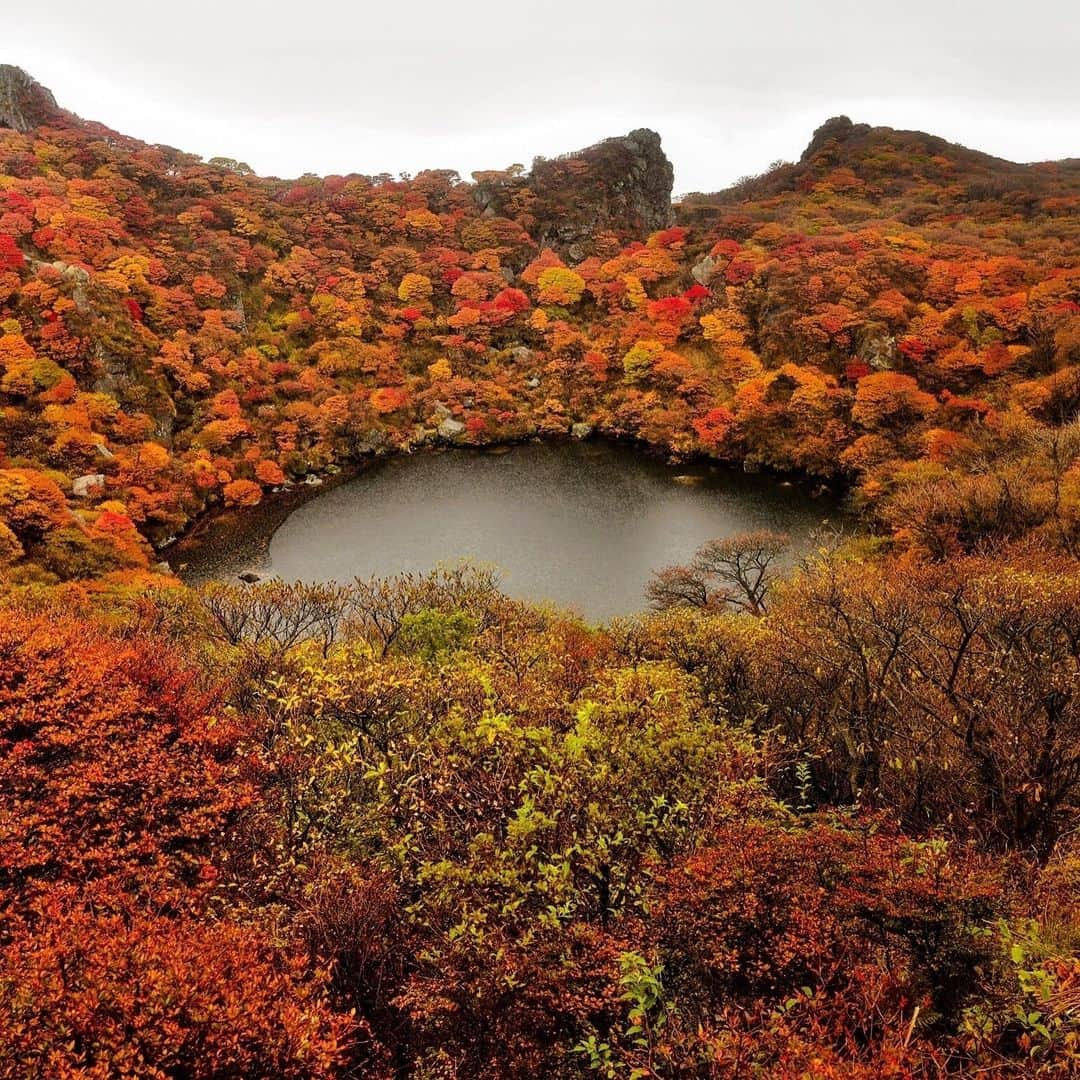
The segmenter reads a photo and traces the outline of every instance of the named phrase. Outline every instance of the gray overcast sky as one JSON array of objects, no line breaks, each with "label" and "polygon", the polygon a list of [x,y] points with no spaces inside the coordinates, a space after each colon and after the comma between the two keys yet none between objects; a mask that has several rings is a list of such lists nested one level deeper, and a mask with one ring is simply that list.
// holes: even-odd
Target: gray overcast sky
[{"label": "gray overcast sky", "polygon": [[1080,156],[1080,16],[1067,0],[899,0],[885,5],[866,0],[772,0],[768,3],[686,0],[678,5],[656,0],[513,0],[507,3],[418,0],[370,5],[361,0],[260,0],[138,0],[0,0],[0,61],[20,65],[53,90],[62,106],[128,134],[201,154],[238,157],[263,174],[415,172],[426,167],[454,167],[463,174],[574,149],[642,125],[658,129],[676,169],[676,191],[715,190],[780,158],[797,158],[817,125],[838,112],[874,124],[921,129],[1018,161]]}]

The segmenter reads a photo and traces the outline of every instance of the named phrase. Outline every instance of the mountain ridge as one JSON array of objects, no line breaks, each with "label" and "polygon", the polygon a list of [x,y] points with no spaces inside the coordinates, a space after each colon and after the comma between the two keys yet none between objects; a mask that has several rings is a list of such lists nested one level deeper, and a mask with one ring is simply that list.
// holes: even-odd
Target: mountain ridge
[{"label": "mountain ridge", "polygon": [[[623,241],[671,225],[674,218],[671,198],[675,174],[655,131],[641,127],[623,135],[606,138],[587,147],[550,158],[534,157],[532,170],[485,170],[473,174],[473,196],[487,216],[503,215],[511,203],[528,193],[535,219],[532,235],[541,245],[549,245],[579,260],[591,252],[593,236],[606,231]],[[108,125],[83,119],[57,106],[54,94],[19,66],[0,64],[0,125],[24,133],[52,123],[69,124],[88,130]],[[211,157],[206,163],[268,182],[288,179],[257,175],[246,165],[224,157]],[[116,133],[120,138],[187,157],[197,157],[182,150]],[[458,176],[451,169],[424,171]]]},{"label": "mountain ridge", "polygon": [[[850,165],[850,158],[880,144],[921,145],[929,155],[953,155],[964,171],[979,170],[1015,176],[1054,168],[1080,171],[1080,156],[1019,163],[925,131],[856,122],[840,113],[819,124],[797,161],[788,161],[710,192],[687,192],[673,203],[698,204],[705,200],[733,201],[742,197],[754,197],[787,182],[827,156],[837,166]],[[673,183],[672,166],[661,148],[661,136],[649,128],[638,128],[624,135],[609,136],[585,148],[565,152],[552,158],[534,157],[531,170],[485,169],[473,174],[481,209],[506,203],[515,191],[532,184],[542,186],[564,213],[574,212],[573,200],[564,197],[569,185],[565,164],[580,161],[605,161],[608,168],[621,157],[626,171],[648,174],[648,196],[627,201],[635,204],[636,218],[641,232],[661,228],[673,222],[671,194]],[[99,128],[132,143],[202,160],[199,155],[160,143],[151,143],[112,129],[105,121],[85,119],[57,104],[54,94],[24,69],[13,64],[0,64],[0,125],[23,133],[50,123],[72,124],[88,129]],[[560,228],[551,220],[545,223],[546,232],[537,238],[543,242],[550,239],[565,246],[581,240],[581,228]],[[256,173],[244,164],[239,168],[260,180],[286,182],[303,178]],[[216,156],[205,160],[207,164],[228,168],[238,166],[231,158]],[[633,215],[628,213],[616,222],[624,233],[629,231]],[[435,168],[424,172],[454,172]],[[599,215],[598,224],[604,224],[605,215]]]}]

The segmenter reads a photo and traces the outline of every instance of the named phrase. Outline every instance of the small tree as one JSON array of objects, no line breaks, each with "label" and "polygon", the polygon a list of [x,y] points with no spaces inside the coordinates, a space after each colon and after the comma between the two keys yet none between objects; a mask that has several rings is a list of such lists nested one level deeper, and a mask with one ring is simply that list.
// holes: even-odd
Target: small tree
[{"label": "small tree", "polygon": [[350,597],[347,589],[335,585],[286,582],[276,578],[251,586],[240,586],[229,583],[217,582],[205,586],[200,593],[202,603],[223,638],[231,645],[245,643],[259,648],[268,644],[281,654],[303,640],[317,640],[325,650],[335,642]]},{"label": "small tree", "polygon": [[709,606],[709,593],[708,584],[694,567],[686,565],[676,565],[655,571],[646,588],[646,596],[658,610],[665,610],[676,607],[692,607],[705,608]]},{"label": "small tree", "polygon": [[700,547],[689,565],[676,565],[656,572],[647,587],[647,594],[654,606],[661,610],[681,606],[708,608],[731,608],[756,616],[765,614],[767,595],[777,564],[790,545],[787,535],[762,530],[708,542]]}]

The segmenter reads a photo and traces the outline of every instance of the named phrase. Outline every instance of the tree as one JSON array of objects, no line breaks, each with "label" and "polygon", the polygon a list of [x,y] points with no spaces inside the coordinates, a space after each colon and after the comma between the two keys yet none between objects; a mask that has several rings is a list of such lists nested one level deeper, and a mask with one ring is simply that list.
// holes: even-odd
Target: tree
[{"label": "tree", "polygon": [[406,273],[398,286],[398,298],[404,302],[415,303],[429,300],[433,291],[432,281],[427,276],[417,273]]},{"label": "tree", "polygon": [[904,430],[920,419],[929,415],[937,405],[933,396],[923,391],[913,377],[889,372],[880,372],[863,377],[859,380],[852,412],[852,420],[873,431],[880,428],[895,432]]},{"label": "tree", "polygon": [[561,306],[570,306],[576,304],[580,299],[586,284],[581,275],[565,267],[550,267],[540,272],[537,278],[538,298],[541,304],[549,304]]},{"label": "tree", "polygon": [[758,531],[712,541],[700,547],[689,565],[669,567],[656,573],[648,585],[647,594],[655,607],[662,609],[684,605],[705,608],[729,607],[756,616],[764,615],[768,592],[777,564],[789,547],[788,536],[767,531]]},{"label": "tree", "polygon": [[258,504],[262,497],[262,491],[259,484],[247,479],[239,479],[227,483],[222,490],[228,504],[243,506],[253,506]]},{"label": "tree", "polygon": [[[258,930],[229,924],[203,924],[193,920],[83,910],[66,898],[47,898],[32,921],[15,921],[0,949],[0,1077],[13,1079],[33,1075],[70,1076],[137,1074],[149,1077],[183,1076],[204,1080],[230,1075],[332,1080],[347,1062],[354,1028],[351,1018],[328,1010],[322,983],[306,981],[302,959],[276,957],[268,941]],[[35,987],[33,995],[20,994],[19,987]]]}]

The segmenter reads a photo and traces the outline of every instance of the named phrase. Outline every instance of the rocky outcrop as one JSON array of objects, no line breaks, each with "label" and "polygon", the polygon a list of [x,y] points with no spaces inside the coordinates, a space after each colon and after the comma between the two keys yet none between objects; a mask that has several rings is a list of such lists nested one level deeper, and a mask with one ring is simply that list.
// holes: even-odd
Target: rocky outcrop
[{"label": "rocky outcrop", "polygon": [[691,270],[691,275],[697,284],[708,285],[713,276],[722,264],[722,259],[712,255],[707,255],[694,265]]},{"label": "rocky outcrop", "polygon": [[530,232],[540,245],[554,247],[575,262],[591,253],[599,236],[612,233],[620,242],[645,238],[649,233],[670,226],[674,221],[671,199],[674,171],[662,148],[659,134],[649,129],[638,129],[624,136],[608,139],[588,148],[552,159],[536,158],[530,173],[494,172],[476,174],[474,197],[487,215],[509,216],[511,201],[528,191],[529,212],[534,220]]},{"label": "rocky outcrop", "polygon": [[805,162],[830,142],[843,143],[854,135],[868,132],[871,128],[865,124],[855,125],[849,117],[841,115],[836,117],[832,117],[814,131],[810,142],[800,158],[800,162]]},{"label": "rocky outcrop", "polygon": [[21,69],[11,65],[0,65],[0,127],[11,128],[21,133],[54,119],[61,115],[53,94]]},{"label": "rocky outcrop", "polygon": [[453,441],[463,436],[467,430],[465,424],[454,419],[448,418],[441,421],[438,426],[438,434],[440,438],[449,441]]}]

